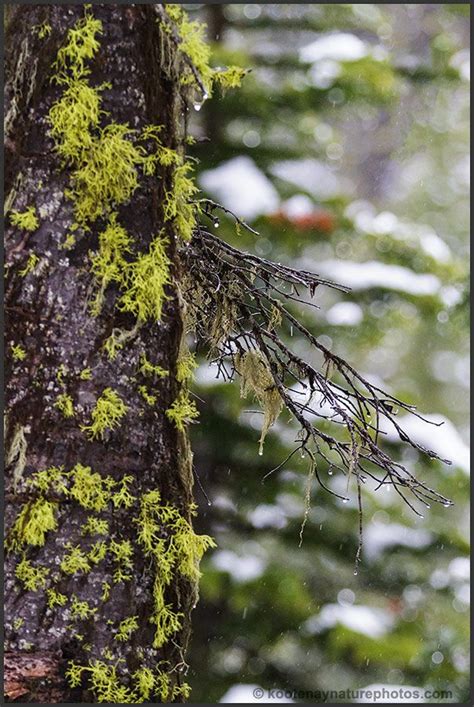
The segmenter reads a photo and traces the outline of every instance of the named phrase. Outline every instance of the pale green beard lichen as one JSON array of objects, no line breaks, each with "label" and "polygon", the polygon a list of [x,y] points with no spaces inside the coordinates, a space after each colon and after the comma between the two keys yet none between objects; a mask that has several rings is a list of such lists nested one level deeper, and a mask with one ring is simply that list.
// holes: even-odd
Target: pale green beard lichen
[{"label": "pale green beard lichen", "polygon": [[36,208],[33,206],[29,206],[23,213],[13,209],[10,213],[10,221],[12,225],[16,226],[20,229],[32,232],[38,229],[39,223],[36,213]]},{"label": "pale green beard lichen", "polygon": [[264,416],[259,444],[259,453],[263,455],[263,447],[265,438],[269,429],[279,417],[283,404],[267,362],[261,351],[251,350],[238,357],[236,364],[237,371],[241,377],[241,396],[245,397],[251,392],[259,402],[264,412]]},{"label": "pale green beard lichen", "polygon": [[90,439],[104,438],[107,431],[116,429],[119,425],[121,420],[127,412],[127,406],[116,392],[110,388],[106,388],[98,399],[94,408],[91,413],[91,423],[88,425],[81,426],[81,430],[87,433]]}]

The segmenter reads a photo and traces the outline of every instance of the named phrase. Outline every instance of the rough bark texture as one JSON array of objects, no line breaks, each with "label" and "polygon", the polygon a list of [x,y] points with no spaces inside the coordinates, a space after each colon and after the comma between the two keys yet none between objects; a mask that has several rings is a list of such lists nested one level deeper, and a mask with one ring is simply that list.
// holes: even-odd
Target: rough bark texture
[{"label": "rough bark texture", "polygon": [[[6,233],[6,360],[6,449],[12,458],[6,472],[6,534],[30,492],[24,483],[32,473],[55,465],[69,471],[77,462],[119,480],[125,473],[134,476],[134,493],[159,488],[164,503],[172,504],[189,520],[192,494],[186,441],[164,414],[177,395],[176,364],[182,332],[182,315],[177,294],[171,290],[161,322],[143,325],[112,361],[101,348],[114,327],[133,330],[134,316],[116,312],[114,287],[109,287],[101,315],[91,318],[88,307],[93,284],[88,253],[97,247],[97,235],[105,223],[99,219],[90,232],[81,235],[72,249],[61,248],[73,218],[71,203],[65,195],[69,178],[68,170],[61,167],[48,132],[47,113],[60,91],[51,80],[51,65],[69,29],[84,13],[84,6],[12,6],[8,14],[6,58],[6,206],[20,211],[35,205],[41,225],[31,234],[7,224]],[[48,608],[44,591],[26,591],[14,576],[20,553],[7,553],[5,594],[6,644],[6,701],[37,702],[93,702],[93,697],[83,686],[71,691],[63,677],[68,660],[100,659],[110,642],[111,623],[126,616],[138,615],[140,626],[128,642],[113,644],[114,654],[132,673],[138,666],[137,647],[144,649],[140,659],[147,665],[165,659],[171,667],[181,664],[189,633],[189,616],[195,600],[195,587],[182,577],[170,586],[166,600],[184,615],[182,630],[161,650],[152,650],[153,628],[147,620],[151,613],[153,573],[149,563],[136,557],[132,581],[114,585],[112,579],[113,560],[105,560],[86,574],[59,576],[58,570],[66,543],[89,547],[80,529],[88,514],[79,504],[59,501],[57,532],[49,533],[44,547],[28,548],[28,559],[48,567],[58,590],[69,597],[73,595],[98,610],[92,620],[73,622],[67,607]],[[152,6],[93,5],[94,15],[104,23],[101,50],[91,65],[91,84],[111,81],[112,89],[103,93],[103,107],[113,120],[138,128],[150,123],[164,125],[163,143],[177,150],[182,143],[183,108],[178,85],[165,70]],[[119,207],[120,220],[142,252],[163,226],[162,203],[164,190],[170,185],[170,168],[161,168],[160,179],[145,177],[129,204]],[[129,407],[124,422],[103,441],[90,441],[79,426],[88,423],[94,403],[107,386],[117,391]],[[156,384],[159,406],[146,405],[137,388],[142,381],[137,365],[141,352],[171,373]],[[101,514],[110,524],[110,535],[135,541],[135,529],[130,509],[108,510]],[[64,391],[74,399],[75,416],[67,419],[53,404]],[[26,443],[26,463],[23,469],[11,445],[20,433]],[[34,271],[26,275],[19,274],[32,251],[41,259]],[[168,230],[175,279],[179,281],[179,266],[173,234]],[[110,600],[100,605],[101,585],[106,580],[112,585]],[[46,20],[52,32],[41,40],[35,28]],[[27,353],[23,361],[12,357],[11,345],[20,345]],[[86,368],[93,370],[91,380],[82,380],[79,373]],[[180,668],[171,672],[172,680],[180,684]]]}]

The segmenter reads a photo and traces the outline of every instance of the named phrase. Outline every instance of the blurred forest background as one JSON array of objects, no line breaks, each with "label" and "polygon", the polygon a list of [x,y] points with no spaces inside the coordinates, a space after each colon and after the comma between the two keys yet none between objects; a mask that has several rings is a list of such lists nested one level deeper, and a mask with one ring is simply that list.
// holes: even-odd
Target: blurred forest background
[{"label": "blurred forest background", "polygon": [[[263,456],[257,455],[261,418],[250,401],[241,401],[237,384],[224,384],[204,359],[196,375],[201,421],[192,429],[196,472],[211,504],[197,485],[200,530],[214,535],[219,547],[204,560],[200,602],[194,613],[194,637],[189,659],[194,702],[251,701],[252,686],[298,690],[356,689],[376,684],[452,691],[452,701],[468,701],[468,409],[469,363],[468,334],[469,4],[221,4],[185,6],[191,16],[206,20],[216,65],[236,64],[251,69],[241,88],[197,106],[189,121],[200,184],[205,193],[246,219],[261,234],[237,233],[231,220],[221,219],[218,233],[230,242],[274,260],[299,265],[352,287],[350,295],[318,289],[315,300],[320,309],[295,304],[294,311],[321,340],[368,377],[445,425],[433,428],[414,418],[403,420],[413,438],[454,461],[451,467],[429,460],[388,436],[385,444],[420,476],[456,504],[419,509],[425,518],[418,518],[389,487],[364,493],[364,549],[358,575],[353,575],[358,527],[356,498],[345,505],[314,484],[302,548],[298,547],[308,462],[297,457],[263,481],[265,475],[291,452],[295,432],[284,414],[270,433]],[[344,491],[346,479],[320,468],[327,485]],[[311,355],[289,330],[287,339],[302,356]]]}]

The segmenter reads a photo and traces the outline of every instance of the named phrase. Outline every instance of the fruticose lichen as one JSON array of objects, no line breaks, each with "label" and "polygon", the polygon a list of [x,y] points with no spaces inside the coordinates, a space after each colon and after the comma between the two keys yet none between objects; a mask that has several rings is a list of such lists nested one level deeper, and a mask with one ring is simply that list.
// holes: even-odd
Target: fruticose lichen
[{"label": "fruticose lichen", "polygon": [[96,404],[91,413],[91,424],[81,426],[82,431],[86,432],[90,439],[104,438],[107,431],[116,429],[119,425],[121,420],[127,412],[127,406],[117,392],[110,388],[106,388],[96,402]]},{"label": "fruticose lichen", "polygon": [[11,210],[10,215],[10,221],[12,224],[20,229],[32,232],[38,229],[39,223],[36,213],[36,208],[33,206],[29,206],[23,213],[16,210]]},{"label": "fruticose lichen", "polygon": [[259,443],[259,454],[263,454],[263,447],[266,435],[270,427],[272,426],[279,416],[283,406],[282,400],[266,361],[261,352],[256,350],[249,350],[237,358],[236,365],[237,370],[241,378],[241,396],[246,397],[250,392],[255,396],[262,407],[264,415]]}]

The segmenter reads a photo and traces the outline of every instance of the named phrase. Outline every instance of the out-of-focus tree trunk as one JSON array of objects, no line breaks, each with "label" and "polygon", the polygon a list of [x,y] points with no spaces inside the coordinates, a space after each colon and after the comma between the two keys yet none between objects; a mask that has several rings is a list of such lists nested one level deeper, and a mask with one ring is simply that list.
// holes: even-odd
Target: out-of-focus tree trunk
[{"label": "out-of-focus tree trunk", "polygon": [[[84,13],[84,5],[11,5],[6,18],[6,207],[21,212],[34,205],[39,219],[39,229],[30,233],[6,223],[6,456],[6,536],[24,504],[36,496],[26,482],[33,473],[53,466],[71,470],[77,463],[118,480],[130,474],[134,494],[159,489],[163,503],[175,506],[188,521],[193,497],[187,440],[164,415],[180,390],[175,374],[183,324],[179,298],[171,286],[161,322],[145,323],[111,361],[102,348],[114,328],[133,331],[134,316],[116,311],[114,287],[109,287],[101,314],[92,318],[88,305],[94,285],[88,252],[97,248],[98,234],[105,224],[100,219],[67,250],[64,246],[74,213],[66,193],[71,173],[61,165],[48,132],[48,111],[61,90],[51,79],[53,61],[69,30]],[[135,552],[132,578],[127,582],[113,583],[113,557],[96,564],[88,573],[72,575],[58,571],[67,543],[89,550],[90,543],[80,528],[89,518],[83,506],[58,498],[58,530],[47,534],[44,546],[28,547],[28,560],[48,568],[47,584],[71,599],[72,595],[97,610],[89,620],[72,620],[69,605],[48,607],[46,590],[27,591],[15,575],[22,552],[7,552],[5,594],[6,653],[6,700],[26,702],[94,702],[93,697],[84,685],[71,690],[64,676],[68,661],[101,660],[111,644],[111,628],[125,616],[138,616],[139,627],[126,642],[112,641],[114,659],[132,674],[140,664],[152,666],[165,659],[172,682],[179,684],[196,594],[194,584],[181,576],[173,580],[166,592],[166,600],[182,617],[182,629],[162,648],[152,649],[154,627],[148,621],[153,612],[153,563]],[[94,16],[102,21],[101,49],[90,64],[92,85],[107,81],[113,86],[103,94],[103,107],[110,119],[138,129],[148,124],[163,125],[162,143],[178,150],[182,144],[184,110],[178,80],[173,81],[165,69],[153,5],[93,5]],[[119,207],[120,220],[142,253],[162,228],[167,232],[174,279],[179,280],[180,273],[173,232],[163,223],[162,198],[171,181],[171,167],[160,167],[159,177],[143,177],[130,203]],[[79,427],[88,423],[96,400],[107,387],[117,391],[128,409],[118,429],[108,432],[104,441],[89,439]],[[110,506],[100,516],[109,522],[110,538],[136,542],[135,510]],[[147,405],[137,388],[146,381],[138,370],[141,353],[170,373],[154,382],[158,405]],[[63,392],[73,398],[75,415],[66,418],[54,404]],[[40,259],[32,271],[21,274],[32,252]],[[110,598],[101,604],[103,583],[110,583]],[[52,30],[44,35],[38,30],[45,22]],[[18,358],[13,347],[21,347],[27,356]],[[80,373],[90,368],[91,378]]]}]

